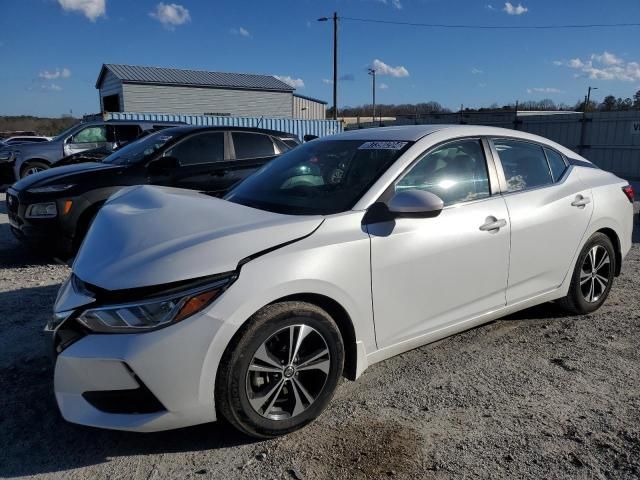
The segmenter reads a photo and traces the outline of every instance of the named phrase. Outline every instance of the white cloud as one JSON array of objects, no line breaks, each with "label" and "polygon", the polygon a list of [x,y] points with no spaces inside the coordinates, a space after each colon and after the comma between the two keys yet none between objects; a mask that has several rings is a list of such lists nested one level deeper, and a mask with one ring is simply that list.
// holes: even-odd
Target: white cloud
[{"label": "white cloud", "polygon": [[601,63],[608,66],[616,65],[620,65],[624,63],[622,59],[611,53],[606,51],[601,54],[592,54],[591,59]]},{"label": "white cloud", "polygon": [[192,20],[188,9],[181,5],[173,3],[167,4],[161,2],[156,5],[156,9],[148,14],[152,17],[157,20],[166,28],[170,30],[174,30],[176,26],[182,25]]},{"label": "white cloud", "polygon": [[95,22],[97,18],[106,14],[106,0],[58,0],[58,2],[62,8],[66,11],[80,12],[93,22]]},{"label": "white cloud", "polygon": [[403,8],[401,1],[402,0],[377,0],[381,3],[388,5],[390,4],[394,8],[399,10]]},{"label": "white cloud", "polygon": [[323,78],[322,81],[324,84],[329,85],[333,85],[333,81],[329,79]]},{"label": "white cloud", "polygon": [[517,6],[515,6],[510,2],[506,2],[503,11],[510,15],[521,15],[527,12],[528,12],[528,8],[523,6],[520,2]]},{"label": "white cloud", "polygon": [[475,75],[483,74],[484,73],[483,70],[476,68],[475,67],[471,69],[471,73]]},{"label": "white cloud", "polygon": [[65,79],[71,77],[71,71],[67,68],[61,68],[63,69],[56,68],[56,71],[49,71],[45,70],[41,71],[38,75],[39,78],[46,80]]},{"label": "white cloud", "polygon": [[50,83],[52,84],[42,84],[40,87],[42,91],[55,91],[55,92],[64,90],[62,88],[62,87],[56,84]]},{"label": "white cloud", "polygon": [[542,93],[553,94],[564,93],[559,89],[551,87],[537,87],[535,88],[529,88],[527,89],[527,93],[531,94],[536,93]]},{"label": "white cloud", "polygon": [[233,28],[229,31],[233,34],[242,36],[247,38],[251,38],[251,35],[249,31],[243,27],[238,27],[240,28]]},{"label": "white cloud", "polygon": [[384,90],[388,89],[389,87],[388,85],[384,83],[380,83],[379,88],[379,89]]},{"label": "white cloud", "polygon": [[289,85],[294,88],[304,88],[304,83],[303,79],[299,78],[296,79],[290,76],[282,76],[274,75],[274,77],[283,82]]},{"label": "white cloud", "polygon": [[631,82],[640,80],[640,63],[636,62],[627,62],[621,58],[610,52],[604,51],[602,54],[594,53],[587,59],[574,58],[567,61],[556,60],[554,64],[560,66],[564,66],[577,71],[574,76],[577,77],[587,77],[593,80],[614,80]]},{"label": "white cloud", "polygon": [[395,67],[390,66],[378,59],[375,59],[372,64],[372,68],[376,70],[377,75],[389,75],[395,77],[408,77],[409,73],[407,69],[403,66],[399,66]]}]

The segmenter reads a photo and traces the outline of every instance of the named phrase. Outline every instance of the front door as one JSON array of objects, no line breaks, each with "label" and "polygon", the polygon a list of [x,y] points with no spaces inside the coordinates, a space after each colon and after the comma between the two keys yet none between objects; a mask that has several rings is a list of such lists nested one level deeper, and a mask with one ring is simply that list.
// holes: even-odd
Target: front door
[{"label": "front door", "polygon": [[180,165],[171,172],[170,185],[180,188],[192,189],[206,192],[219,190],[225,166],[225,132],[206,132],[196,134],[188,137],[171,148],[163,155],[175,157]]},{"label": "front door", "polygon": [[511,246],[509,283],[507,293],[507,304],[513,304],[553,290],[559,287],[570,272],[572,261],[588,226],[593,210],[592,194],[581,181],[576,170],[567,167],[563,157],[558,152],[535,143],[504,139],[493,139],[494,148],[498,155],[506,183],[504,196],[511,218]]},{"label": "front door", "polygon": [[64,154],[66,156],[92,149],[113,145],[115,141],[112,128],[105,125],[93,125],[82,129],[72,136],[67,138],[64,147]]},{"label": "front door", "polygon": [[492,195],[484,149],[479,139],[463,139],[446,144],[424,154],[393,187],[395,192],[405,189],[424,189],[443,198],[445,209],[436,218],[399,218],[394,221],[367,225],[371,243],[372,290],[376,337],[380,349],[427,333],[431,333],[504,306],[508,271],[510,229],[505,201],[500,195]]}]

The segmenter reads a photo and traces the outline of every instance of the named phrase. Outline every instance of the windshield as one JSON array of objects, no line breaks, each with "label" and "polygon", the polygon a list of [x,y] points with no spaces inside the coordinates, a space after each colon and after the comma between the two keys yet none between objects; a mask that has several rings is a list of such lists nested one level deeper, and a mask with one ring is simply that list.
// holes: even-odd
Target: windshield
[{"label": "windshield", "polygon": [[78,127],[82,125],[82,123],[78,124],[76,124],[71,126],[64,130],[52,139],[52,141],[56,141],[63,140],[73,131]]},{"label": "windshield", "polygon": [[278,213],[298,215],[333,214],[351,209],[362,196],[380,176],[409,146],[409,142],[348,140],[334,140],[309,142],[290,151],[270,162],[231,191],[224,199],[236,203]]},{"label": "windshield", "polygon": [[137,163],[147,159],[170,140],[175,136],[167,130],[162,130],[130,143],[116,151],[102,160],[103,163],[122,165]]}]

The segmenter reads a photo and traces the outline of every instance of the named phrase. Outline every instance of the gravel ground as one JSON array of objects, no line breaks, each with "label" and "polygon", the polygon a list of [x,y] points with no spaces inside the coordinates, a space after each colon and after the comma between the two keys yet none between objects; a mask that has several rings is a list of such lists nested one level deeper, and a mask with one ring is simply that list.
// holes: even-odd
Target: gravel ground
[{"label": "gravel ground", "polygon": [[75,426],[60,419],[52,393],[52,374],[47,337],[41,330],[48,317],[59,285],[68,273],[68,268],[34,256],[17,244],[8,231],[4,194],[0,194],[0,403],[0,477],[95,479],[127,478],[136,479],[245,479],[484,478],[640,478],[640,235],[636,235],[633,248],[605,306],[591,316],[568,316],[549,303],[412,351],[369,368],[358,382],[343,381],[329,409],[310,427],[278,440],[255,442],[222,425],[214,424],[155,434],[113,432]]}]

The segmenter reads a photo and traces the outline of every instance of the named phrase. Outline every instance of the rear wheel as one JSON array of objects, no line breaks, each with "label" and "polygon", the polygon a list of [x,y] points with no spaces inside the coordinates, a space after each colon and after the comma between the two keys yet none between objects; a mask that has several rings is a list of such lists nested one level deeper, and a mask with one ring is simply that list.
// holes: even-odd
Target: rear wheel
[{"label": "rear wheel", "polygon": [[596,233],[587,241],[580,254],[574,270],[570,287],[566,297],[557,302],[562,306],[573,313],[584,314],[591,313],[599,308],[607,298],[613,283],[616,269],[615,260],[615,251],[609,237],[601,233]]},{"label": "rear wheel", "polygon": [[343,369],[344,357],[344,346],[338,327],[330,316],[319,307],[303,302],[283,302],[267,306],[254,315],[235,342],[226,351],[221,362],[216,385],[216,403],[220,413],[235,427],[248,435],[260,438],[270,438],[297,430],[315,419],[326,407],[333,395]]},{"label": "rear wheel", "polygon": [[47,163],[38,161],[32,161],[24,165],[21,170],[21,178],[24,178],[30,175],[49,169],[51,167]]}]

